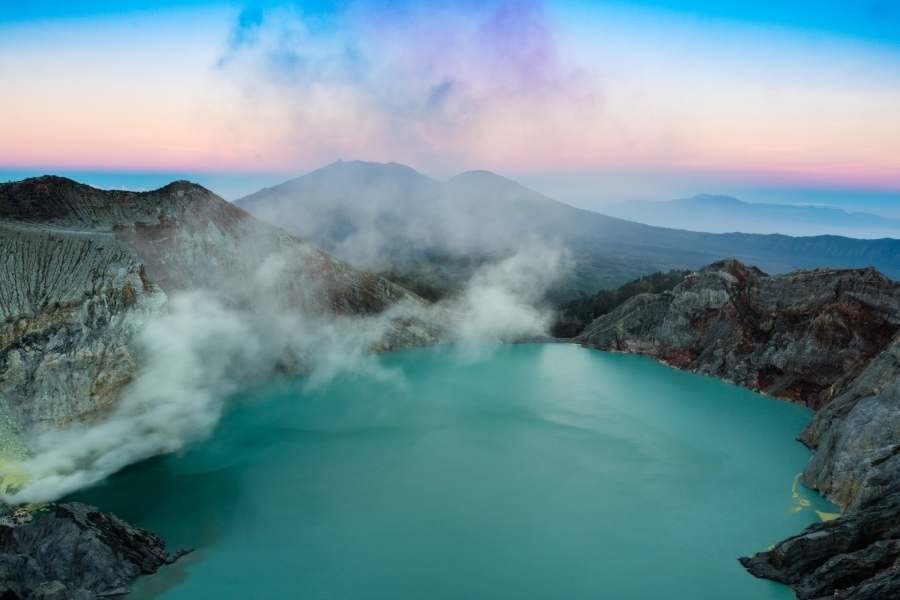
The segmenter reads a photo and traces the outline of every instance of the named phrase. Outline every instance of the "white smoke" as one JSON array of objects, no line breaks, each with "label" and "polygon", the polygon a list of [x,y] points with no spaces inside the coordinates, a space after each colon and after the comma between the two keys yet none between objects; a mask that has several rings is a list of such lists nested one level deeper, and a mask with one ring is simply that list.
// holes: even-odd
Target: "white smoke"
[{"label": "white smoke", "polygon": [[380,315],[364,317],[336,316],[285,304],[276,292],[287,271],[284,258],[275,254],[262,263],[244,289],[254,290],[254,306],[234,302],[234,296],[201,289],[171,296],[167,313],[149,323],[138,337],[143,369],[126,389],[115,410],[99,423],[43,432],[30,441],[30,458],[14,467],[26,475],[26,484],[1,499],[10,504],[53,500],[96,483],[128,465],[156,455],[175,452],[213,432],[230,394],[249,380],[269,376],[278,371],[305,371],[307,385],[320,385],[347,371],[379,378],[400,377],[380,366],[373,353],[397,327],[412,323],[442,331],[441,340],[455,342],[471,357],[483,345],[544,333],[550,316],[534,304],[567,264],[565,253],[535,242],[520,253],[478,271],[461,297],[435,305],[402,302]]},{"label": "white smoke", "polygon": [[484,348],[485,343],[511,341],[519,338],[545,335],[550,325],[553,315],[552,311],[541,305],[544,294],[569,266],[568,252],[534,241],[512,256],[495,263],[484,266],[474,274],[461,298],[448,301],[451,313],[461,316],[452,330],[454,340],[464,352],[470,353]]}]

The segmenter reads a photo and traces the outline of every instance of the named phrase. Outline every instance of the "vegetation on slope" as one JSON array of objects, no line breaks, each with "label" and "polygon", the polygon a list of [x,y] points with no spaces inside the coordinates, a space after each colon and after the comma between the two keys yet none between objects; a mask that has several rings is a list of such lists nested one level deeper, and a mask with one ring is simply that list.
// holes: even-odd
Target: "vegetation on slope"
[{"label": "vegetation on slope", "polygon": [[559,308],[556,320],[551,331],[554,337],[569,338],[577,335],[596,318],[608,313],[634,296],[644,293],[659,293],[670,290],[683,281],[689,271],[672,270],[668,272],[659,272],[633,280],[614,290],[601,290],[590,296],[582,297],[564,304]]}]

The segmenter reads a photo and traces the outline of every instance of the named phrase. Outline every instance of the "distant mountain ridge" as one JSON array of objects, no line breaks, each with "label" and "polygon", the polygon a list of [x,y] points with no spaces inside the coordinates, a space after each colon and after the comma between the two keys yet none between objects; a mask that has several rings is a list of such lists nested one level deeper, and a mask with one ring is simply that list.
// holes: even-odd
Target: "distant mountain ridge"
[{"label": "distant mountain ridge", "polygon": [[814,267],[875,267],[891,277],[900,277],[900,241],[892,239],[863,240],[837,236],[797,237],[739,233],[717,234],[651,226],[572,207],[488,171],[469,171],[442,183],[403,165],[353,161],[339,162],[238,200],[236,204],[256,216],[286,228],[358,266],[374,270],[393,270],[404,278],[451,290],[462,284],[471,273],[471,265],[513,252],[523,245],[537,240],[566,247],[572,255],[573,270],[554,291],[555,299],[564,300],[618,285],[653,272],[696,268],[730,256],[775,273]]},{"label": "distant mountain ridge", "polygon": [[651,225],[693,229],[715,233],[723,233],[739,231],[746,233],[778,233],[790,235],[813,235],[836,234],[867,239],[900,236],[900,220],[863,212],[849,211],[840,208],[821,206],[746,202],[730,196],[700,194],[692,197],[666,201],[635,201],[610,204],[599,210],[606,214]]}]

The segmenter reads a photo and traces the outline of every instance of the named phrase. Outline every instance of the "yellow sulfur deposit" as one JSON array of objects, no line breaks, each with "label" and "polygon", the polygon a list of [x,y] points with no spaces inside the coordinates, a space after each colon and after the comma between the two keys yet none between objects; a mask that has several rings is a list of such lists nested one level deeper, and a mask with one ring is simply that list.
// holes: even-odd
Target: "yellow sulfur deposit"
[{"label": "yellow sulfur deposit", "polygon": [[826,512],[817,510],[816,512],[821,521],[830,521],[835,519],[841,516],[841,512]]},{"label": "yellow sulfur deposit", "polygon": [[15,491],[27,482],[28,478],[26,473],[19,465],[19,461],[14,459],[0,458],[0,495],[5,495]]},{"label": "yellow sulfur deposit", "polygon": [[[812,507],[809,499],[802,496],[799,490],[800,472],[794,478],[792,486],[792,495],[793,505],[791,509],[791,513],[796,513],[806,508]],[[817,510],[815,512],[821,521],[829,521],[837,518],[841,516],[841,512],[828,512]]]},{"label": "yellow sulfur deposit", "polygon": [[798,490],[799,480],[802,474],[798,473],[793,480],[791,491],[792,495],[793,505],[790,512],[795,513],[799,512],[805,508],[809,508],[811,504],[809,500],[801,495]]},{"label": "yellow sulfur deposit", "polygon": [[18,438],[7,420],[0,417],[0,495],[5,495],[18,489],[26,483],[28,479],[26,472],[20,467],[21,463],[28,455],[27,450]]}]

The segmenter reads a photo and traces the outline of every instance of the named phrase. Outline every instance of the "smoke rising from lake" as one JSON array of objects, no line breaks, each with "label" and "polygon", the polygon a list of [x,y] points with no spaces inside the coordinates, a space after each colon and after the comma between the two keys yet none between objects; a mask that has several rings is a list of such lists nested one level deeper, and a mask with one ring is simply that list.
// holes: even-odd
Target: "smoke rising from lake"
[{"label": "smoke rising from lake", "polygon": [[[192,442],[211,434],[226,407],[227,398],[242,384],[279,373],[305,372],[307,385],[321,385],[344,373],[386,379],[400,377],[380,366],[372,350],[385,347],[400,328],[412,326],[433,330],[436,341],[455,342],[469,360],[491,344],[544,333],[551,313],[539,305],[546,287],[557,278],[567,262],[564,252],[536,241],[512,256],[479,269],[461,295],[433,305],[415,301],[402,301],[375,316],[336,315],[309,308],[298,308],[279,295],[281,279],[290,271],[283,256],[272,255],[259,265],[251,281],[238,284],[244,301],[235,301],[235,290],[198,289],[170,295],[167,313],[148,322],[137,340],[143,366],[114,409],[100,422],[41,432],[27,440],[31,457],[14,467],[28,478],[23,486],[2,498],[7,504],[52,500],[97,483],[126,466],[153,456],[178,451]],[[311,289],[308,296],[322,295],[319,290]]]}]

